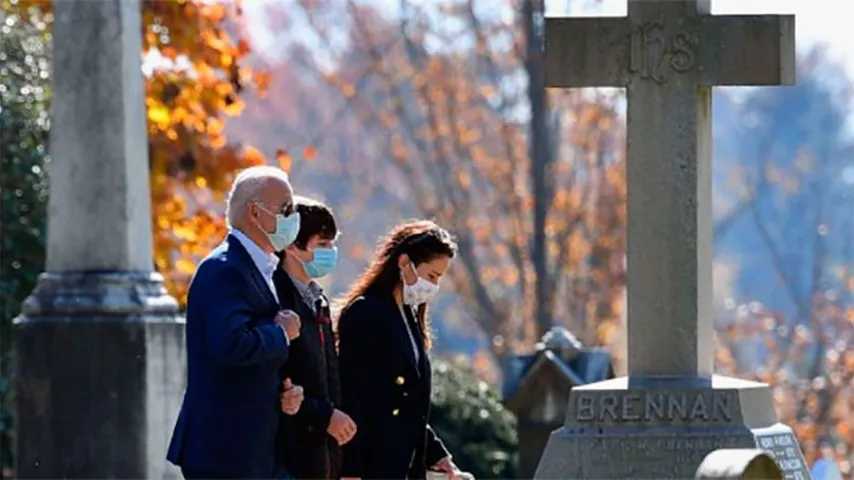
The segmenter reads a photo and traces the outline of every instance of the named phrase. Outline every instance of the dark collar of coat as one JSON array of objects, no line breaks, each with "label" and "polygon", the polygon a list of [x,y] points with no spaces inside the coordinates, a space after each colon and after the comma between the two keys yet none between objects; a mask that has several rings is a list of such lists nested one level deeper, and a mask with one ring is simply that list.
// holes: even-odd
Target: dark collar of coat
[{"label": "dark collar of coat", "polygon": [[411,346],[409,335],[406,331],[406,327],[400,317],[400,309],[392,293],[379,295],[371,294],[365,295],[372,298],[384,306],[391,322],[391,327],[397,334],[397,344],[407,358],[411,359],[410,364],[419,377],[422,375],[422,367],[427,359],[421,332],[414,315],[414,311],[407,307],[403,309],[406,315],[419,352],[419,364],[416,364],[411,354]]}]

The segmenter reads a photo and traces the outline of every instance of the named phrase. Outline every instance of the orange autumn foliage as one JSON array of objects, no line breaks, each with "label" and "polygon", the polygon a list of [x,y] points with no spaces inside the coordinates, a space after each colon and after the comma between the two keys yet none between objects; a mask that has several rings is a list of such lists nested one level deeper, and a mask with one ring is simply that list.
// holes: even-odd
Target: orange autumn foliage
[{"label": "orange autumn foliage", "polygon": [[219,4],[193,0],[172,2],[145,0],[143,4],[143,53],[150,68],[146,69],[146,99],[152,185],[152,197],[156,269],[164,275],[167,288],[183,305],[186,301],[187,288],[196,264],[224,237],[226,230],[223,214],[225,196],[236,172],[246,167],[267,163],[264,154],[251,146],[239,148],[229,144],[224,131],[225,117],[239,115],[244,107],[240,93],[250,86],[261,92],[270,83],[267,72],[257,72],[241,64],[251,48],[240,30],[240,3]]}]

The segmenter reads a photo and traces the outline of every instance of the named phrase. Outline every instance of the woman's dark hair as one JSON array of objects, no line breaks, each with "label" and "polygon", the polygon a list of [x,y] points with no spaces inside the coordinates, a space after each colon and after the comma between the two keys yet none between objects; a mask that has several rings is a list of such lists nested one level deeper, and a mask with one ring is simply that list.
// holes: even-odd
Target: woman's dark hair
[{"label": "woman's dark hair", "polygon": [[[401,274],[398,264],[399,256],[406,253],[415,266],[442,256],[453,258],[457,248],[456,243],[448,232],[431,221],[418,220],[398,225],[384,238],[379,242],[373,262],[354,283],[341,302],[346,310],[355,300],[364,295],[387,296],[391,294],[401,281]],[[427,347],[431,345],[431,339],[426,304],[421,304],[416,313],[418,324]]]}]

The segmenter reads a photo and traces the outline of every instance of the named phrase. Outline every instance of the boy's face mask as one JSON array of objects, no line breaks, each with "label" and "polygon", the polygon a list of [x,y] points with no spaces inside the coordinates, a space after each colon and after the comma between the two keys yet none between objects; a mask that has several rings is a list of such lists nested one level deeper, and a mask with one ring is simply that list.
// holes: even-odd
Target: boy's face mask
[{"label": "boy's face mask", "polygon": [[316,247],[313,251],[313,260],[303,263],[306,273],[312,278],[320,278],[332,272],[337,265],[338,255],[338,249],[335,245],[331,247]]}]

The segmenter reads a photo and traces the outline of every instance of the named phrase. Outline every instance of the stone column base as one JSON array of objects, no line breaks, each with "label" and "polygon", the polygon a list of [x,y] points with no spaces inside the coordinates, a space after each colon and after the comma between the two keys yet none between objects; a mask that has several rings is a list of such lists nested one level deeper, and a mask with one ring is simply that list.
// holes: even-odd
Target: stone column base
[{"label": "stone column base", "polygon": [[17,407],[17,474],[23,478],[176,478],[180,473],[164,459],[185,386],[184,326],[175,301],[165,292],[161,275],[148,272],[87,273],[43,273],[34,292],[25,302],[22,315],[15,320],[17,359],[16,385]]},{"label": "stone column base", "polygon": [[537,479],[635,479],[694,478],[696,470],[708,453],[721,448],[758,448],[770,452],[786,475],[786,479],[810,479],[809,473],[796,438],[790,428],[776,421],[770,388],[764,384],[717,376],[711,380],[680,378],[635,380],[624,377],[571,389],[565,426],[552,433],[535,474]]}]

